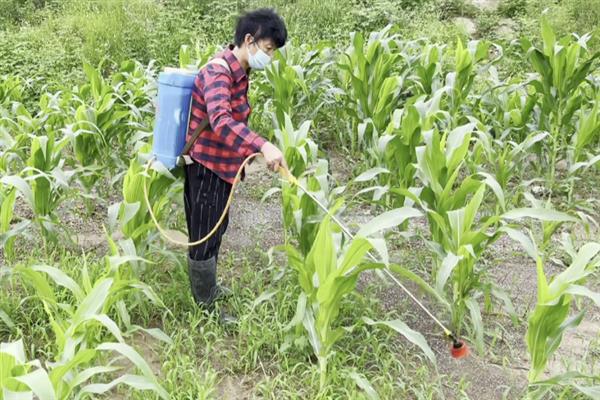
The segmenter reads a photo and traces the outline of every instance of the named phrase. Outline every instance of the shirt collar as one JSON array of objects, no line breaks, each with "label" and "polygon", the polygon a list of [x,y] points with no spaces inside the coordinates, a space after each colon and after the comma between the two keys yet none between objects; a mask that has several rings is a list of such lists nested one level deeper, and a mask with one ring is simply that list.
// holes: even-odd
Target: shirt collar
[{"label": "shirt collar", "polygon": [[231,70],[234,81],[238,82],[247,76],[246,72],[235,55],[233,53],[234,45],[229,45],[223,52],[223,57],[227,62]]}]

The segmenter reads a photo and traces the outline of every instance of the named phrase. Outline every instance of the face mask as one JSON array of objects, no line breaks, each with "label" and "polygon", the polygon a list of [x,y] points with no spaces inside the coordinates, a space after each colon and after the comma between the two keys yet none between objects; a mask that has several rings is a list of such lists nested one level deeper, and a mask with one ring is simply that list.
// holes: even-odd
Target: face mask
[{"label": "face mask", "polygon": [[267,54],[255,44],[258,50],[253,56],[250,52],[248,48],[248,58],[249,66],[253,69],[262,70],[271,63],[271,57]]}]

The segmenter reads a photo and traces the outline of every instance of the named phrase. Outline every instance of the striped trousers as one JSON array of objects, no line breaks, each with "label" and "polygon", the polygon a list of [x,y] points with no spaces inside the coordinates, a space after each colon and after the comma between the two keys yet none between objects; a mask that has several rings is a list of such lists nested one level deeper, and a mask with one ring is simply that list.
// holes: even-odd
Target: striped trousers
[{"label": "striped trousers", "polygon": [[[209,169],[198,163],[194,163],[185,167],[184,201],[189,242],[196,241],[210,232],[218,221],[225,207],[232,185],[219,177]],[[213,257],[218,258],[222,237],[228,226],[229,215],[226,215],[225,219],[216,233],[207,241],[197,246],[189,248],[189,257],[194,260],[206,260]]]}]

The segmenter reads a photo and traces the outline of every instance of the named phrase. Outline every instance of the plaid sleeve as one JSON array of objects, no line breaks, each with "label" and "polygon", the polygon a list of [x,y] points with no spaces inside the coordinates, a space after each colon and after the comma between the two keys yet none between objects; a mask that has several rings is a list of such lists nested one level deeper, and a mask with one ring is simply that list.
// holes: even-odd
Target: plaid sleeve
[{"label": "plaid sleeve", "polygon": [[204,69],[204,95],[207,109],[207,113],[212,130],[224,140],[226,144],[230,146],[244,156],[259,152],[266,140],[253,131],[251,131],[245,123],[235,120],[232,116],[231,100],[232,96],[232,77],[225,67],[220,65],[210,64]]}]

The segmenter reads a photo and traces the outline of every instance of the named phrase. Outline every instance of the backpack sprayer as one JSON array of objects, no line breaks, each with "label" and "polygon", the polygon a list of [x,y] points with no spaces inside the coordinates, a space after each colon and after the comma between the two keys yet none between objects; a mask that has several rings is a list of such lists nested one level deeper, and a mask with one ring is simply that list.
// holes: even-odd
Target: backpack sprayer
[{"label": "backpack sprayer", "polygon": [[[254,158],[263,155],[259,153],[253,154],[246,158],[238,170],[223,212],[213,229],[204,237],[194,242],[183,241],[172,238],[166,230],[162,228],[157,220],[149,201],[146,176],[154,161],[159,161],[170,170],[185,164],[183,159],[200,132],[209,126],[207,120],[203,121],[193,134],[191,140],[186,145],[186,138],[191,110],[192,89],[198,71],[185,69],[168,68],[159,74],[158,85],[158,108],[153,136],[153,155],[145,167],[143,183],[144,198],[152,220],[156,227],[164,238],[175,245],[186,247],[193,247],[203,243],[214,235],[223,222],[231,204],[236,187],[247,164]],[[452,340],[451,354],[452,358],[463,358],[469,354],[468,346],[439,320],[433,314],[420,300],[385,267],[384,271],[390,279],[408,295],[443,331],[445,336]],[[280,167],[278,171],[283,178],[301,190],[325,212],[331,214],[326,206],[304,187],[298,181],[286,168]],[[331,215],[333,221],[352,239],[354,235],[337,217]],[[368,251],[368,255],[373,262],[379,262],[372,253]]]}]

